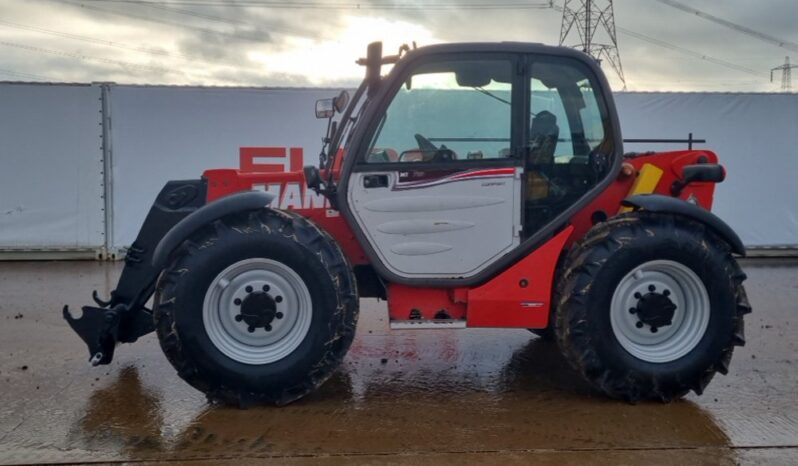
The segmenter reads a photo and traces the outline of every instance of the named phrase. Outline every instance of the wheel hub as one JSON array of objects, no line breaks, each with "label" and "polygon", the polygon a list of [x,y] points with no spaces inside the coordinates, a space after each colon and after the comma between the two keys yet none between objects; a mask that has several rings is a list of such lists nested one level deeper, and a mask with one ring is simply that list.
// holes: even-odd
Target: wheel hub
[{"label": "wheel hub", "polygon": [[634,357],[650,363],[664,363],[676,360],[687,354],[699,344],[709,324],[710,304],[708,293],[700,277],[683,263],[667,260],[652,260],[639,265],[621,278],[613,294],[610,309],[610,317],[613,332],[619,344]]},{"label": "wheel hub", "polygon": [[645,325],[649,325],[651,331],[655,333],[659,328],[671,325],[676,311],[677,307],[669,297],[671,292],[666,289],[659,293],[654,285],[649,285],[649,291],[645,294],[635,293],[634,297],[638,299],[636,306],[629,311],[637,315],[639,328]]},{"label": "wheel hub", "polygon": [[267,258],[251,258],[234,263],[218,274],[208,287],[203,305],[203,324],[212,343],[224,354],[237,362],[256,365],[272,363],[288,355],[300,345],[309,331],[312,315],[312,302],[309,291],[302,278],[290,267],[285,264]]},{"label": "wheel hub", "polygon": [[[250,292],[248,287],[248,294],[243,301],[237,298],[233,304],[240,305],[240,313],[234,317],[237,322],[244,322],[247,326],[247,330],[251,333],[257,329],[262,328],[268,332],[272,330],[272,322],[276,319],[282,319],[284,313],[277,311],[276,298],[281,298],[280,296],[272,297],[267,291],[254,291]],[[268,286],[263,287],[268,289]]]}]

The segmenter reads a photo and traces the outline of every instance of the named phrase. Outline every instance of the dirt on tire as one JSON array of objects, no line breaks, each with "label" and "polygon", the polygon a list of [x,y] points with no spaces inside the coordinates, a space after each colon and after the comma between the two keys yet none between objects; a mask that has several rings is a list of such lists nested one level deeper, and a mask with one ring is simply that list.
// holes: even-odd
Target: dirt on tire
[{"label": "dirt on tire", "polygon": [[[744,345],[744,315],[751,311],[742,282],[746,277],[731,253],[729,245],[704,224],[676,215],[638,211],[617,216],[594,227],[570,252],[558,288],[559,301],[556,309],[555,329],[558,343],[565,357],[595,388],[612,397],[634,402],[641,400],[657,400],[665,402],[682,397],[691,390],[700,395],[716,373],[727,374],[734,347]],[[694,269],[708,290],[711,304],[709,325],[697,347],[678,360],[664,364],[654,364],[636,358],[624,350],[609,327],[609,302],[620,274],[627,272],[639,263],[658,258],[664,258],[682,262]]]},{"label": "dirt on tire", "polygon": [[[291,212],[263,209],[229,216],[216,221],[195,234],[174,253],[171,264],[162,274],[156,287],[154,317],[157,335],[165,355],[186,382],[205,393],[211,401],[244,407],[256,404],[285,405],[313,391],[331,376],[342,360],[353,341],[359,306],[355,278],[348,262],[336,242],[326,233],[310,221]],[[213,346],[202,328],[202,300],[206,291],[203,287],[213,275],[233,261],[254,256],[266,257],[288,263],[310,286],[313,303],[313,319],[310,331],[298,348],[284,358],[271,364],[253,365],[241,364],[225,356]]]}]

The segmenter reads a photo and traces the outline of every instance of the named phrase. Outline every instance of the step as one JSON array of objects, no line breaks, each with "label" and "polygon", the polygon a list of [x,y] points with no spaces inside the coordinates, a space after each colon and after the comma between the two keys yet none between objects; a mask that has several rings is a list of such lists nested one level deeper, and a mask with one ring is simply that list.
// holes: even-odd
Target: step
[{"label": "step", "polygon": [[444,319],[433,319],[431,320],[419,319],[413,320],[394,320],[390,321],[390,328],[393,330],[416,329],[459,329],[466,328],[466,320]]}]

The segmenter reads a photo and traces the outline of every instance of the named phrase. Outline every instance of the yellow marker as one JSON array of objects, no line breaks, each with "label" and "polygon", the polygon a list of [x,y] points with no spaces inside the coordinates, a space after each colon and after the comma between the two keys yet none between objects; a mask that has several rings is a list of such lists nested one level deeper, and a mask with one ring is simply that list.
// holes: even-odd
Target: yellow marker
[{"label": "yellow marker", "polygon": [[[628,194],[630,196],[640,194],[648,194],[653,193],[663,174],[663,170],[656,166],[645,162],[640,170],[634,183]],[[633,210],[629,207],[620,207],[619,214]]]}]

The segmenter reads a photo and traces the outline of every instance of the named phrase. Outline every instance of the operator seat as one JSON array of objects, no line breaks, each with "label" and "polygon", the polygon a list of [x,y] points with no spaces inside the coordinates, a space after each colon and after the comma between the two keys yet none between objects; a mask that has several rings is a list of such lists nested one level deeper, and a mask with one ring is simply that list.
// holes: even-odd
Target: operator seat
[{"label": "operator seat", "polygon": [[550,112],[544,110],[537,113],[531,122],[529,138],[529,149],[526,164],[527,201],[540,201],[549,197],[550,185],[549,179],[546,173],[554,161],[554,155],[559,135],[559,128],[556,123],[556,116]]},{"label": "operator seat", "polygon": [[527,162],[528,165],[537,165],[553,163],[553,159],[559,135],[559,128],[556,122],[556,116],[550,112],[544,110],[537,113],[531,123],[529,137],[529,158]]}]

